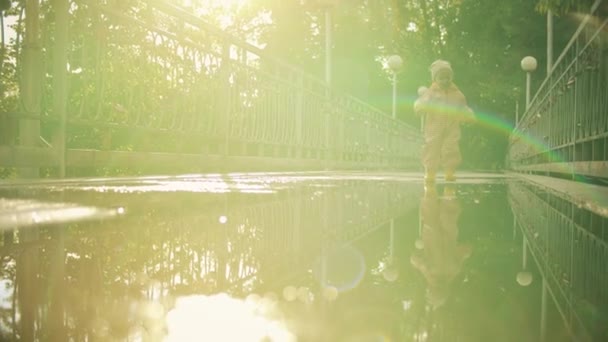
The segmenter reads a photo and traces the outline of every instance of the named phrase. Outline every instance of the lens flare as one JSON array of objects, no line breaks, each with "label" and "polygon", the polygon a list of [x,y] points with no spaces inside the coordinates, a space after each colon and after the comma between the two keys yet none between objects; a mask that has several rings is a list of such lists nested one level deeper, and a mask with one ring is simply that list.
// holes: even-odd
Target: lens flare
[{"label": "lens flare", "polygon": [[364,258],[359,251],[352,246],[348,245],[344,246],[337,246],[330,249],[323,253],[318,260],[313,273],[318,281],[325,287],[333,287],[339,292],[346,291],[357,287],[363,278],[365,273],[366,265]]}]

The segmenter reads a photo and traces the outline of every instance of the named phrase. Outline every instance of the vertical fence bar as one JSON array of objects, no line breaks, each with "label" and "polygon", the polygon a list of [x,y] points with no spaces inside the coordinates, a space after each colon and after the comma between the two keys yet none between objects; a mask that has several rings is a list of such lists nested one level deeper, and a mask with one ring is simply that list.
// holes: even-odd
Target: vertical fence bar
[{"label": "vertical fence bar", "polygon": [[543,277],[541,287],[542,285],[541,294],[541,306],[540,329],[540,341],[545,342],[546,340],[547,317],[547,289],[548,285],[545,277]]},{"label": "vertical fence bar", "polygon": [[232,105],[232,94],[230,80],[230,43],[223,40],[222,51],[220,78],[222,80],[221,89],[221,95],[219,99],[218,98],[221,118],[219,121],[222,127],[220,139],[220,153],[223,157],[227,157],[230,152],[230,124]]},{"label": "vertical fence bar", "polygon": [[296,133],[295,142],[295,151],[294,158],[303,158],[303,126],[304,104],[305,99],[304,78],[302,74],[297,74],[296,79],[297,84],[296,88],[297,90],[295,124],[295,135]]},{"label": "vertical fence bar", "polygon": [[[26,0],[25,5],[25,30],[23,48],[23,64],[20,88],[20,94],[23,110],[27,116],[39,116],[41,113],[41,70],[42,54],[41,41],[39,31],[40,25],[39,0]],[[39,118],[22,118],[19,122],[19,144],[23,146],[34,147],[37,145],[40,138],[40,123]],[[18,169],[18,176],[21,178],[39,178],[39,169],[32,167]]]},{"label": "vertical fence bar", "polygon": [[57,153],[58,164],[59,168],[59,177],[66,177],[66,139],[67,97],[67,73],[68,48],[69,0],[53,0],[53,4],[55,15],[55,40],[53,48],[53,114],[58,120],[58,126],[55,130],[53,141],[53,146]]}]

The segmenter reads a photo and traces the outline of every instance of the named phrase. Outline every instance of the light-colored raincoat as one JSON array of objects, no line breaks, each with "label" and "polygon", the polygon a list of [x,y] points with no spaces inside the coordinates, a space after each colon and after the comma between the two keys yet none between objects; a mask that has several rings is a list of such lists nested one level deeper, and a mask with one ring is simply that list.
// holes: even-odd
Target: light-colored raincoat
[{"label": "light-colored raincoat", "polygon": [[422,152],[422,162],[428,175],[435,174],[441,166],[446,173],[453,173],[462,161],[459,145],[461,134],[460,126],[461,122],[474,120],[473,112],[467,105],[466,99],[462,92],[452,83],[446,89],[442,89],[435,81],[422,96],[415,102],[414,109],[417,115],[424,115],[424,144]]}]

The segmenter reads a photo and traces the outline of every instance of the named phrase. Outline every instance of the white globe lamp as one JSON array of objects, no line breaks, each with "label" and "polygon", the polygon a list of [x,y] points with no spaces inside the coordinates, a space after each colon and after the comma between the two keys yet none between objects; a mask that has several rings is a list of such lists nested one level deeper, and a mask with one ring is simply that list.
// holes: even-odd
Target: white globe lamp
[{"label": "white globe lamp", "polygon": [[528,72],[532,72],[536,70],[537,66],[538,66],[537,61],[534,57],[530,56],[525,56],[521,61],[521,67],[523,71]]}]

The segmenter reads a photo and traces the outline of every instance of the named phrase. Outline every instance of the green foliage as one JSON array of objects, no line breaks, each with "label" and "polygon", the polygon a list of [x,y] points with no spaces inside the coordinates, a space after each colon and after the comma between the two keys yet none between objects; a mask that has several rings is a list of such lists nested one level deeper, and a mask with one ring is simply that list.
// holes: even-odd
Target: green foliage
[{"label": "green foliage", "polygon": [[[493,0],[362,0],[340,1],[334,7],[322,7],[313,1],[250,0],[230,8],[200,0],[192,0],[187,10],[240,39],[258,46],[270,55],[283,59],[322,79],[324,75],[326,14],[332,14],[332,85],[388,112],[391,107],[390,73],[380,63],[387,55],[398,54],[404,59],[404,68],[398,76],[399,104],[398,118],[413,125],[419,124],[411,108],[419,87],[430,83],[429,65],[437,58],[448,59],[454,67],[456,82],[466,95],[470,105],[481,117],[481,124],[466,127],[462,141],[470,168],[495,168],[503,161],[509,124],[514,121],[516,101],[523,108],[523,74],[518,66],[522,57],[533,54],[539,61],[539,69],[534,75],[533,88],[542,80],[545,51],[545,17],[538,12],[550,8],[558,15],[577,8],[587,8],[593,1],[554,0],[497,2]],[[160,15],[143,1],[105,1],[98,4],[159,28],[156,32],[114,14],[106,15],[97,8],[74,0],[71,10],[69,54],[70,62],[68,107],[71,119],[98,122],[96,127],[71,126],[69,147],[121,150],[167,151],[180,149],[195,153],[200,151],[201,139],[191,139],[182,135],[158,134],[152,139],[145,138],[144,130],[170,127],[171,123],[185,118],[202,127],[215,127],[212,114],[221,109],[219,86],[224,79],[217,60],[222,51],[218,38],[196,30],[174,17]],[[18,35],[1,50],[0,112],[18,110],[18,79],[23,26],[18,19],[14,27]],[[41,15],[45,29],[42,33],[48,75],[52,75],[51,65],[54,28],[52,8],[43,2]],[[563,47],[575,25],[565,16],[556,18],[556,47]],[[44,115],[53,116],[50,106],[53,97],[52,76],[47,76],[44,82]],[[23,2],[13,1],[13,7],[5,14],[16,18],[23,14]],[[249,95],[246,89],[238,89],[243,97],[248,96],[252,106],[265,100],[263,94]],[[135,131],[124,131],[112,126],[123,123],[140,127]],[[246,83],[251,76],[243,69],[232,76]],[[196,44],[194,49],[162,32],[171,32],[180,38]],[[196,55],[195,50],[207,50],[208,56]],[[204,114],[195,120],[193,113],[202,110]],[[261,67],[272,71],[273,62]],[[8,127],[6,118],[1,118],[4,127]],[[201,68],[200,58],[206,59]]]},{"label": "green foliage", "polygon": [[[2,1],[0,11],[0,22],[3,26],[0,49],[0,145],[9,145],[15,142],[18,129],[17,121],[14,117],[8,116],[9,112],[14,111],[18,104],[18,77],[19,35],[22,31],[17,23],[11,25],[4,20],[9,16],[16,17],[20,14],[20,10],[17,6],[11,7],[11,1]],[[9,178],[15,178],[15,168],[0,168],[0,179]],[[18,33],[17,37],[10,37],[7,33],[8,28]]]},{"label": "green foliage", "polygon": [[579,11],[588,12],[591,7],[597,0],[539,0],[539,1],[536,7],[541,13],[545,13],[550,10],[556,14],[561,15],[566,14],[573,11]]},{"label": "green foliage", "polygon": [[11,7],[11,1],[9,0],[0,0],[0,11],[5,11],[10,9]]},{"label": "green foliage", "polygon": [[507,2],[462,0],[453,17],[447,17],[443,24],[446,31],[443,57],[452,62],[455,72],[456,81],[467,97],[469,104],[477,113],[480,123],[464,130],[462,144],[465,155],[465,163],[471,168],[493,169],[501,165],[504,158],[508,133],[508,123],[514,121],[515,104],[518,100],[522,103],[524,75],[519,66],[521,58],[527,55],[537,56],[540,65],[543,65],[545,30],[543,17],[534,11],[534,5],[525,0],[518,0]]}]

